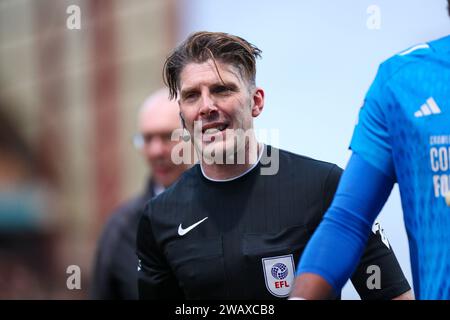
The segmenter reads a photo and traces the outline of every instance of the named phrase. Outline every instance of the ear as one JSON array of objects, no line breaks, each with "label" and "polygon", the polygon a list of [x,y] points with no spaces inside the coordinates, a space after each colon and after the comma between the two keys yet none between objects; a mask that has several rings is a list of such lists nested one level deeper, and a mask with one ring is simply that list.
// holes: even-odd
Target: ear
[{"label": "ear", "polygon": [[257,87],[254,92],[252,98],[252,116],[255,117],[259,116],[259,115],[262,111],[264,107],[264,90],[261,88]]}]

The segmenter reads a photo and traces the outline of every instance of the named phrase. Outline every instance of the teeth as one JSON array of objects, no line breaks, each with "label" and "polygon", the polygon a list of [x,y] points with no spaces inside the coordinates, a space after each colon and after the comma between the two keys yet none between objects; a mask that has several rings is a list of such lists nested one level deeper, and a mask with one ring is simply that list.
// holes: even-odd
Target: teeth
[{"label": "teeth", "polygon": [[205,134],[216,134],[214,133],[221,132],[216,128],[209,128],[211,129],[207,129],[205,132]]},{"label": "teeth", "polygon": [[222,125],[218,126],[214,128],[210,128],[205,130],[204,133],[205,134],[217,134],[215,133],[220,132],[224,130],[225,130],[226,126],[227,125]]}]

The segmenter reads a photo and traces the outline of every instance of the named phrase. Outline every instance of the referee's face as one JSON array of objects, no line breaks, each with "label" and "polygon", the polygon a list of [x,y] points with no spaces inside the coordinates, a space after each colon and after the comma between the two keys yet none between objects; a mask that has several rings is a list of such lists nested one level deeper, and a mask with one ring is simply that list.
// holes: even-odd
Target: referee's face
[{"label": "referee's face", "polygon": [[[209,154],[213,151],[228,155],[238,152],[234,145],[235,141],[236,130],[240,129],[246,131],[253,128],[253,118],[261,113],[264,103],[264,93],[262,89],[250,85],[241,75],[238,69],[232,65],[216,61],[217,69],[212,59],[202,63],[191,63],[185,66],[180,75],[180,97],[179,102],[180,110],[184,118],[186,128],[194,139],[194,143],[197,149]],[[201,128],[201,135],[199,135],[199,128]]]}]

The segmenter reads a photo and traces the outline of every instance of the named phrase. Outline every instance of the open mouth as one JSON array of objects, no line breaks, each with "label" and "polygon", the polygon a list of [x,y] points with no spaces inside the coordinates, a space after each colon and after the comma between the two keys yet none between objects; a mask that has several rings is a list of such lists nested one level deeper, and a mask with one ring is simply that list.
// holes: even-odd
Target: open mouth
[{"label": "open mouth", "polygon": [[202,134],[213,135],[217,133],[222,132],[228,128],[230,124],[226,123],[221,123],[215,122],[217,123],[212,123],[204,125],[202,128]]}]

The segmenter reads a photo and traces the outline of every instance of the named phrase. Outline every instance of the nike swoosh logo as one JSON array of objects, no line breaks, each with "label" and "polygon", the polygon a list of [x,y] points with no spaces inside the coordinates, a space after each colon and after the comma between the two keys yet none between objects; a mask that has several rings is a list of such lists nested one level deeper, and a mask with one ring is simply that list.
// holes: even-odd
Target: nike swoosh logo
[{"label": "nike swoosh logo", "polygon": [[203,222],[207,219],[209,218],[207,217],[205,217],[205,218],[188,227],[184,229],[183,230],[181,222],[178,228],[178,234],[181,236],[183,236],[189,232]]}]

